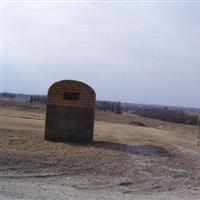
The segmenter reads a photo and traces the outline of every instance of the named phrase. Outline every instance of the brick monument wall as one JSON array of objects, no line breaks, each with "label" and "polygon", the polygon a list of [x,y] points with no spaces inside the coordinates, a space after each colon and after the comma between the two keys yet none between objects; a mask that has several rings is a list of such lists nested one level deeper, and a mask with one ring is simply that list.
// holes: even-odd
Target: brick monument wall
[{"label": "brick monument wall", "polygon": [[53,84],[49,89],[48,93],[47,110],[46,116],[45,135],[45,140],[57,141],[64,142],[91,142],[93,139],[94,117],[94,113],[96,98],[95,91],[89,86],[84,83],[77,81],[68,80],[64,80]]}]

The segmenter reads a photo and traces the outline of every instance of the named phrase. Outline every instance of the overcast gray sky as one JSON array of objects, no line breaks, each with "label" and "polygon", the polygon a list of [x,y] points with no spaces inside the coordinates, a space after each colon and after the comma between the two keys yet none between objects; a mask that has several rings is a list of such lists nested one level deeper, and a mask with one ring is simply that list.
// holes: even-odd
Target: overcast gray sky
[{"label": "overcast gray sky", "polygon": [[183,3],[134,2],[130,3],[115,2],[105,3],[101,2],[69,3],[7,3],[3,2],[3,91],[42,94],[46,94],[49,86],[56,81],[63,79],[76,79],[87,83],[95,89],[97,94],[97,99],[101,99],[140,103],[174,105],[196,107],[200,107],[200,92],[198,88],[200,84],[200,3]]}]

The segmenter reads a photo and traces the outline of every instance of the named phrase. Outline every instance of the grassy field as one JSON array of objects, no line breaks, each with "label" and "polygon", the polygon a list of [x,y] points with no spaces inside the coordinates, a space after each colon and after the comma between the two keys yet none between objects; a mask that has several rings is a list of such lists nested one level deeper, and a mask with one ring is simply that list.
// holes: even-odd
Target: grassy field
[{"label": "grassy field", "polygon": [[[195,127],[177,124],[169,123],[128,114],[118,115],[107,113],[96,113],[94,137],[94,142],[86,145],[49,142],[44,140],[45,106],[37,104],[19,104],[2,101],[0,104],[0,174],[1,192],[2,198],[8,199],[13,198],[36,199],[54,199],[54,194],[51,193],[53,185],[57,187],[56,192],[66,193],[72,197],[68,199],[95,199],[97,196],[100,199],[139,199],[137,195],[142,195],[141,200],[146,198],[152,193],[158,196],[162,193],[167,198],[167,194],[172,194],[176,197],[182,199],[200,199],[200,159],[200,149],[196,145]],[[38,189],[38,196],[33,192],[39,184],[42,188]],[[137,126],[135,122],[142,122],[146,127]],[[25,185],[30,187],[23,191],[19,189]],[[44,187],[50,193],[44,193]],[[186,193],[183,198],[179,195]],[[102,198],[97,195],[103,194]],[[71,188],[76,191],[71,191]]]}]

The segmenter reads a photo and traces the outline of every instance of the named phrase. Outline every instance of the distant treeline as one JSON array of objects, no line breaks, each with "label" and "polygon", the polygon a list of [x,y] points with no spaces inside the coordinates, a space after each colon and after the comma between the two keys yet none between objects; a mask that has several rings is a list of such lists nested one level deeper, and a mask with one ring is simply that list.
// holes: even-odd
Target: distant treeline
[{"label": "distant treeline", "polygon": [[114,113],[119,114],[121,114],[123,110],[121,103],[121,102],[105,101],[96,101],[96,110],[101,111]]},{"label": "distant treeline", "polygon": [[[197,112],[192,111],[196,109],[183,108],[183,109],[179,107],[178,108],[174,107],[154,106],[150,105],[143,105],[137,104],[125,103],[110,101],[96,101],[96,110],[98,111],[109,112],[119,114],[123,113],[121,112],[126,112],[138,115],[139,116],[151,118],[160,120],[168,122],[179,123],[185,124],[196,125],[198,119]],[[33,103],[39,103],[46,104],[47,102],[47,96],[45,95],[24,95],[25,97],[29,96],[29,98],[24,98],[29,100],[28,101],[28,102]],[[5,92],[0,94],[1,96],[13,99],[20,94],[9,93]]]},{"label": "distant treeline", "polygon": [[0,96],[5,97],[9,99],[23,102],[38,103],[42,103],[46,104],[47,100],[47,96],[45,95],[31,95],[23,94],[19,94],[4,92],[5,93],[0,93]]},{"label": "distant treeline", "polygon": [[198,116],[194,113],[192,114],[188,112],[183,112],[182,110],[168,107],[160,106],[136,105],[138,104],[123,104],[119,102],[103,101],[97,101],[96,104],[96,110],[98,110],[106,112],[111,112],[120,114],[123,112],[127,112],[138,115],[138,116],[151,118],[160,120],[168,122],[179,123],[192,125],[196,125],[198,120]]},{"label": "distant treeline", "polygon": [[2,92],[4,93],[0,93],[0,96],[10,98],[15,98],[16,94],[12,93]]},{"label": "distant treeline", "polygon": [[38,95],[40,96],[35,95],[31,95],[30,100],[29,102],[32,103],[41,103],[46,104],[47,102],[47,97],[44,95]]},{"label": "distant treeline", "polygon": [[184,112],[180,110],[172,109],[169,107],[149,107],[147,106],[141,107],[134,106],[136,107],[132,107],[128,110],[133,114],[135,114],[139,116],[145,117],[152,118],[168,122],[179,123],[185,124],[196,125],[198,120],[198,116],[196,114],[188,113]]}]

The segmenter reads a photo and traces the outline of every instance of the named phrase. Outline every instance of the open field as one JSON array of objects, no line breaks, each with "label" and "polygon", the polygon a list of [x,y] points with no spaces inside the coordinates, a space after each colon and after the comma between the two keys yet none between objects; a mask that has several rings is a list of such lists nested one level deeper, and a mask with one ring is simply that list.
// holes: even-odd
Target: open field
[{"label": "open field", "polygon": [[[200,200],[200,148],[196,147],[195,132],[195,127],[158,121],[127,114],[121,115],[98,113],[96,115],[95,128],[95,142],[87,145],[77,144],[55,143],[44,140],[45,106],[37,104],[20,104],[5,102],[1,101],[0,106],[0,188],[1,199],[100,199],[191,199]],[[146,126],[129,125],[139,121]]]}]

